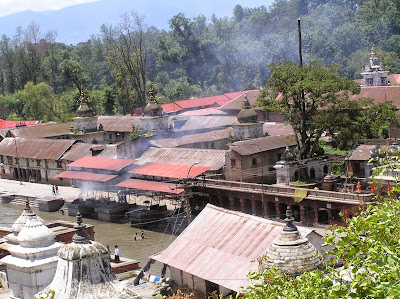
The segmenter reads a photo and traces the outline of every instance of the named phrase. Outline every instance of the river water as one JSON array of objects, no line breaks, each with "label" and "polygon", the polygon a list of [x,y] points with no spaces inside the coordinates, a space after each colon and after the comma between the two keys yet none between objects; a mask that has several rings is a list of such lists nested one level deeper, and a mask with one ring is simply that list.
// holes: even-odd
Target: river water
[{"label": "river water", "polygon": [[[149,256],[153,254],[161,251],[167,247],[176,237],[168,233],[158,232],[142,229],[147,237],[146,239],[140,239],[141,229],[131,227],[129,223],[114,223],[104,222],[92,219],[84,218],[82,223],[94,225],[95,237],[95,241],[102,243],[105,246],[109,245],[112,252],[115,245],[119,245],[121,257],[124,257],[137,260],[140,262],[139,266],[144,267],[149,260]],[[0,204],[0,226],[6,227],[10,227],[21,214],[25,207],[12,204]],[[62,220],[76,223],[76,217],[61,214],[57,212],[50,213],[40,211],[34,208],[33,211],[47,222],[58,220]],[[157,262],[151,266],[149,273],[159,276],[163,265]],[[139,237],[135,242],[133,238],[136,231]]]}]

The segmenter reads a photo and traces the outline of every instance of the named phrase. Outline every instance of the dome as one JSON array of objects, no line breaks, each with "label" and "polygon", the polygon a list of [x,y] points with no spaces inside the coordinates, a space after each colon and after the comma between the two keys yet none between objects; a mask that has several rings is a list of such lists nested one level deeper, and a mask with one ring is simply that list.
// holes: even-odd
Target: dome
[{"label": "dome", "polygon": [[281,156],[280,161],[277,162],[278,165],[285,165],[289,164],[294,160],[294,156],[290,150],[288,145],[284,151]]},{"label": "dome", "polygon": [[326,183],[332,183],[336,181],[336,179],[332,173],[327,174],[323,179],[323,182]]},{"label": "dome", "polygon": [[[80,213],[77,214],[77,225],[73,226],[78,230],[72,238],[73,242],[62,246],[58,252],[59,259],[55,275],[51,284],[44,289],[44,293],[54,290],[54,299],[78,299],[82,298],[93,299],[97,299],[101,298],[108,299],[117,299],[140,298],[131,290],[123,286],[116,278],[110,266],[110,258],[107,249],[100,243],[90,240],[89,237],[83,230],[85,226],[82,222],[82,217]],[[42,293],[37,293],[34,298],[41,298]]]},{"label": "dome", "polygon": [[[16,220],[12,226],[12,230],[14,234],[14,235],[18,235],[25,225],[29,216],[31,216],[35,215],[32,211],[29,202],[29,200],[27,200],[26,203],[26,205],[20,217]],[[45,221],[38,216],[36,216],[39,221],[43,224],[45,224]]]},{"label": "dome", "polygon": [[313,269],[320,267],[322,259],[317,250],[306,238],[302,237],[296,226],[292,223],[294,219],[291,211],[288,207],[286,214],[286,220],[287,224],[283,229],[281,233],[271,244],[266,251],[266,257],[261,266],[261,270],[274,268],[283,273],[287,273],[294,276]]},{"label": "dome", "polygon": [[244,96],[244,100],[243,103],[242,108],[238,114],[237,117],[239,123],[257,123],[258,116],[255,110],[251,108],[250,104],[247,98],[247,92]]},{"label": "dome", "polygon": [[52,231],[48,227],[44,225],[36,215],[36,214],[28,215],[25,225],[19,233],[17,239],[22,247],[28,247],[32,248],[41,246],[48,245],[54,242],[54,235]]},{"label": "dome", "polygon": [[156,101],[153,88],[150,88],[149,91],[148,103],[144,109],[144,115],[147,116],[161,116],[163,111],[161,106]]},{"label": "dome", "polygon": [[79,117],[91,117],[95,116],[95,114],[93,110],[88,106],[88,98],[84,93],[83,88],[81,91],[80,99],[79,97],[80,105],[76,112],[76,116]]}]

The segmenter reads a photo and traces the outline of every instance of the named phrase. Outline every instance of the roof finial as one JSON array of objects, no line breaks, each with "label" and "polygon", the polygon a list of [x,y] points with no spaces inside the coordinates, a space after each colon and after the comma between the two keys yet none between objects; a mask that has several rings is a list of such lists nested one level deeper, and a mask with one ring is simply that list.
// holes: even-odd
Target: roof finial
[{"label": "roof finial", "polygon": [[289,206],[287,206],[286,214],[286,218],[284,220],[286,223],[286,225],[283,230],[286,231],[297,231],[297,227],[293,224],[294,218],[293,216],[292,218],[292,212]]},{"label": "roof finial", "polygon": [[26,200],[25,206],[25,210],[31,210],[29,199],[28,197]]},{"label": "roof finial", "polygon": [[90,243],[90,239],[89,235],[85,232],[82,230],[87,226],[84,224],[82,224],[82,215],[78,212],[76,217],[77,221],[77,225],[74,226],[75,229],[77,229],[77,231],[73,237],[72,238],[73,242],[76,243],[85,244]]}]

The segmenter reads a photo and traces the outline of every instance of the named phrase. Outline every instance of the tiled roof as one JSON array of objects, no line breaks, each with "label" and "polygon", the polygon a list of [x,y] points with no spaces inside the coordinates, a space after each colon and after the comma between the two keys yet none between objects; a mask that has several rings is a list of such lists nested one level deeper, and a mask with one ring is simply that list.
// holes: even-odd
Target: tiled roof
[{"label": "tiled roof", "polygon": [[395,106],[398,107],[400,106],[400,86],[374,86],[370,87],[362,87],[360,93],[357,95],[350,95],[350,99],[353,100],[363,98],[372,98],[374,99],[374,103],[383,103],[386,101],[392,101]]},{"label": "tiled roof", "polygon": [[[239,291],[241,287],[248,287],[251,283],[248,278],[249,271],[258,271],[258,264],[257,259],[265,254],[267,248],[283,229],[284,224],[255,216],[221,208],[208,204],[203,210],[175,240],[170,246],[160,253],[152,256],[155,260],[185,272],[235,291]],[[310,228],[298,227],[299,231],[305,237],[314,231]]]}]

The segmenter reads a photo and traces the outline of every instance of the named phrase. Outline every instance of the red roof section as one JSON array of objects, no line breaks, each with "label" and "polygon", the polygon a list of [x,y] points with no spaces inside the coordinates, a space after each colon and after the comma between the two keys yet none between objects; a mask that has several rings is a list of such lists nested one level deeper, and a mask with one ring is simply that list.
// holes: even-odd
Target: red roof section
[{"label": "red roof section", "polygon": [[183,165],[163,163],[153,162],[149,162],[136,168],[128,172],[130,173],[140,175],[144,175],[162,177],[174,178],[179,179],[183,179],[196,177],[201,174],[211,169],[210,167],[203,166]]},{"label": "red roof section", "polygon": [[179,194],[183,192],[183,189],[177,189],[175,184],[159,182],[143,180],[133,179],[128,179],[124,181],[116,185],[116,186],[134,189],[162,192],[166,193]]},{"label": "red roof section", "polygon": [[181,107],[176,103],[169,103],[165,104],[161,104],[161,106],[163,109],[164,113],[174,112],[175,111],[179,111],[183,110],[182,107]]},{"label": "red roof section", "polygon": [[12,128],[23,125],[27,125],[26,126],[35,124],[38,121],[31,120],[33,121],[11,121],[0,119],[0,129],[8,128]]},{"label": "red roof section", "polygon": [[74,179],[88,181],[106,182],[117,177],[117,175],[98,174],[94,173],[85,172],[71,171],[65,171],[55,176],[57,178]]},{"label": "red roof section", "polygon": [[119,171],[124,168],[135,163],[135,161],[134,160],[124,159],[118,159],[106,158],[98,157],[86,156],[67,165],[69,167],[89,168],[96,169],[110,170]]}]

